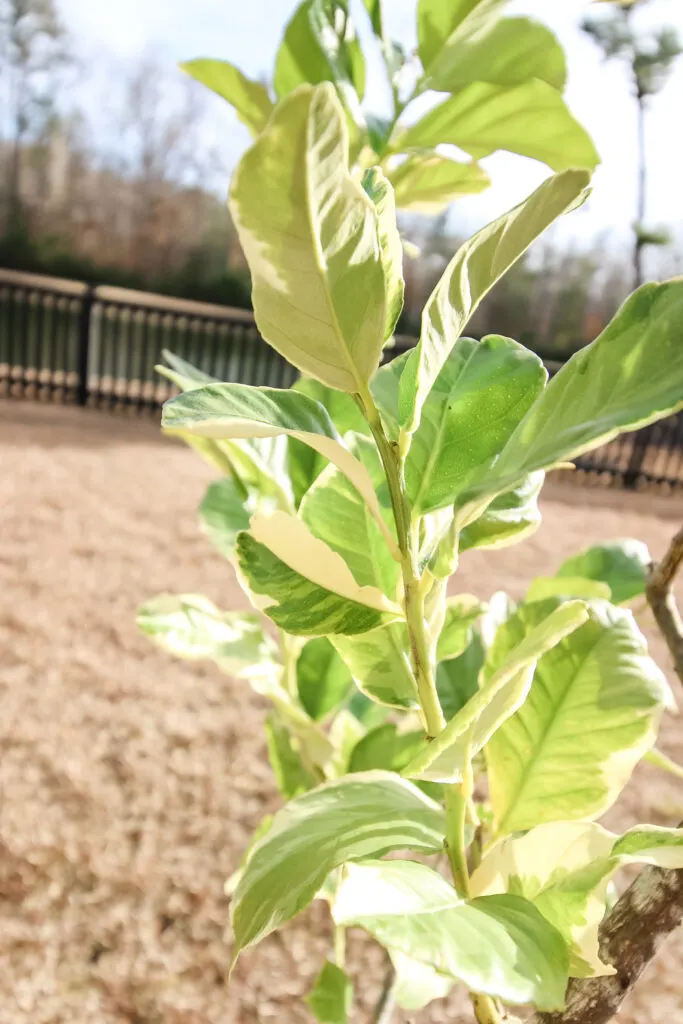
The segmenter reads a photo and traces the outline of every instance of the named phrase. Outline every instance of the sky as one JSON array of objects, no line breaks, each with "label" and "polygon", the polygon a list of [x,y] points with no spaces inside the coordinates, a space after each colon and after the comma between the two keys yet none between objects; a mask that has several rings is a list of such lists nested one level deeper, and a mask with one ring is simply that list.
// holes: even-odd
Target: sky
[{"label": "sky", "polygon": [[[203,56],[232,60],[253,78],[268,76],[285,25],[296,5],[296,0],[115,0],[114,4],[91,0],[58,0],[59,9],[87,69],[77,89],[97,119],[97,98],[107,92],[116,63],[131,63],[148,51],[171,68],[180,60]],[[634,102],[630,95],[626,75],[619,63],[605,64],[592,42],[577,27],[584,14],[603,9],[584,0],[513,0],[509,12],[535,15],[555,31],[567,52],[569,79],[565,97],[574,114],[590,132],[602,157],[588,205],[568,219],[572,226],[562,229],[578,242],[610,231],[618,244],[627,244],[629,227],[635,216],[636,127]],[[650,167],[647,225],[667,224],[683,246],[683,57],[663,92],[652,101],[647,127]],[[464,199],[455,205],[451,221],[461,230],[475,230],[525,197],[549,172],[538,162],[499,153],[483,162],[493,180],[493,187],[482,195]],[[233,167],[250,138],[224,101],[210,97],[206,130],[228,168]],[[415,44],[415,0],[385,0],[386,16],[392,36],[407,45]],[[683,37],[683,3],[679,0],[654,0],[639,15],[642,25],[674,25]],[[369,66],[365,105],[381,113],[387,107],[388,93],[378,55],[366,56]],[[366,24],[360,0],[351,0],[358,23]],[[373,38],[362,28],[362,39],[372,51]]]}]

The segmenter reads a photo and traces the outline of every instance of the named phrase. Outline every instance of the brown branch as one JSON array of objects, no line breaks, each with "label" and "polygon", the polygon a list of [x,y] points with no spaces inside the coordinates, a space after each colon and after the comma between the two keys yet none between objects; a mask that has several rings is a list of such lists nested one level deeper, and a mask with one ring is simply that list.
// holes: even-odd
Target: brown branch
[{"label": "brown branch", "polygon": [[646,589],[647,599],[673,658],[675,671],[683,684],[683,625],[673,592],[673,582],[683,560],[683,528],[674,537],[665,556],[660,563],[651,566]]},{"label": "brown branch", "polygon": [[[573,979],[568,986],[566,1009],[560,1013],[535,1014],[526,1024],[606,1024],[616,1015],[624,1001],[665,940],[683,921],[683,870],[663,870],[649,865],[640,874],[604,919],[599,930],[601,958],[615,967],[616,973],[612,976],[588,979]],[[683,684],[683,625],[673,592],[673,583],[683,560],[683,527],[674,537],[662,562],[651,565],[646,588],[647,599],[673,659],[677,675]]]},{"label": "brown branch", "polygon": [[566,1007],[561,1013],[535,1014],[526,1024],[605,1024],[616,1015],[625,999],[664,941],[683,922],[683,871],[646,867],[618,901],[600,927],[600,946],[602,958],[616,967],[617,973],[612,976],[570,981]]}]

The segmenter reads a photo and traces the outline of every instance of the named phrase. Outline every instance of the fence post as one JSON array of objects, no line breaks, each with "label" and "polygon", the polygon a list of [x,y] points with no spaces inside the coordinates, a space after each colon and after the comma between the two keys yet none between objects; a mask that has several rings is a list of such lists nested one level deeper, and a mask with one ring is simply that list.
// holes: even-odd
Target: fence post
[{"label": "fence post", "polygon": [[78,375],[77,404],[84,407],[87,403],[88,391],[88,372],[92,308],[96,293],[96,288],[89,284],[83,294],[79,320],[77,356],[77,371]]},{"label": "fence post", "polygon": [[627,489],[635,489],[638,482],[647,450],[652,440],[653,430],[653,426],[650,425],[643,428],[636,433],[632,450],[628,465],[624,473],[623,481],[624,485]]}]

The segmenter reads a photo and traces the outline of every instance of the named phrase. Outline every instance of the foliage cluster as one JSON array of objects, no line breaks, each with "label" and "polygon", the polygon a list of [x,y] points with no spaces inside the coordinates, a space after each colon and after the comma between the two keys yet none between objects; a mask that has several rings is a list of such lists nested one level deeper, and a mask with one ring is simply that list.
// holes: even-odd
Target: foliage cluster
[{"label": "foliage cluster", "polygon": [[[161,595],[140,608],[139,626],[166,650],[185,658],[207,658],[269,700],[267,748],[285,806],[261,824],[230,884],[233,960],[318,898],[328,902],[338,941],[307,1002],[319,1022],[348,1021],[354,992],[344,964],[344,930],[360,926],[386,949],[395,969],[394,1000],[413,1011],[464,983],[480,1024],[502,1021],[505,1007],[531,1003],[541,1011],[562,1010],[569,978],[605,977],[614,970],[600,955],[598,932],[616,872],[631,863],[683,868],[683,830],[641,825],[617,836],[596,821],[618,798],[639,759],[651,754],[663,712],[674,703],[665,677],[652,659],[628,603],[644,591],[649,554],[637,541],[617,541],[583,551],[531,585],[522,601],[450,592],[459,563],[471,550],[517,544],[537,528],[544,474],[618,435],[683,408],[683,280],[643,286],[624,303],[606,329],[549,381],[541,359],[513,339],[494,334],[475,342],[464,331],[485,295],[548,226],[584,202],[591,174],[578,151],[526,201],[480,231],[455,253],[426,303],[416,349],[385,362],[403,300],[402,249],[394,210],[402,179],[386,156],[395,150],[433,167],[438,154],[412,151],[398,120],[378,138],[358,110],[362,63],[348,20],[323,20],[331,5],[305,0],[288,29],[275,73],[279,102],[235,71],[194,65],[193,73],[239,84],[239,108],[257,136],[232,177],[229,204],[252,273],[254,312],[263,337],[303,374],[291,391],[215,382],[170,353],[163,371],[182,392],[164,406],[163,428],[184,440],[220,472],[200,506],[201,526],[234,570],[253,611],[226,613],[200,595]],[[449,81],[451,113],[467,73],[511,75],[520,63],[508,59],[517,29],[492,0],[420,0],[420,48],[430,83]],[[536,54],[538,73],[556,74],[560,59],[545,34]],[[393,54],[376,0],[367,5],[390,71]],[[501,39],[500,61],[471,57]],[[487,82],[500,95],[520,84]],[[303,71],[300,62],[313,53],[319,63]],[[476,87],[476,111],[488,92]]]}]

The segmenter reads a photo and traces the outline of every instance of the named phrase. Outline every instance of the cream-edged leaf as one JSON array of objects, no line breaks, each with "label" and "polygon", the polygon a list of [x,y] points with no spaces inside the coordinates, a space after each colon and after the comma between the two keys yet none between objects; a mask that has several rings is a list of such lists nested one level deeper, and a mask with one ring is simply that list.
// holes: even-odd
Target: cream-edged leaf
[{"label": "cream-edged leaf", "polygon": [[576,822],[555,822],[534,827],[523,836],[505,838],[491,848],[471,877],[471,893],[476,896],[503,893],[514,893],[532,901],[545,918],[561,933],[570,946],[570,974],[575,977],[605,976],[615,973],[614,968],[601,961],[599,950],[599,927],[605,914],[610,881],[619,868],[630,863],[649,863],[663,868],[676,869],[683,867],[683,830],[638,825],[619,838],[596,823]]},{"label": "cream-edged leaf", "polygon": [[[376,586],[392,600],[396,598],[400,572],[399,564],[392,556],[376,521],[356,488],[350,483],[349,479],[334,466],[328,466],[306,493],[300,505],[299,514],[313,534],[342,556],[358,584]],[[353,443],[354,454],[367,470],[376,494],[386,489],[386,480],[375,445],[371,440],[359,436]],[[391,507],[383,507],[383,513],[387,530],[393,533],[395,529]]]},{"label": "cream-edged leaf", "polygon": [[540,358],[510,338],[489,335],[480,341],[462,337],[457,339],[430,390],[422,407],[420,422],[414,433],[405,466],[406,489],[413,508],[422,514],[455,504],[459,495],[487,466],[491,466],[517,426],[545,386],[547,373]]},{"label": "cream-edged leaf", "polygon": [[421,339],[403,365],[399,383],[398,417],[404,431],[413,433],[419,423],[422,406],[466,324],[480,302],[497,281],[523,254],[535,239],[558,217],[573,208],[583,198],[590,176],[588,172],[571,170],[551,177],[521,204],[484,228],[463,245],[449,264],[423,310]]},{"label": "cream-edged leaf", "polygon": [[429,965],[413,959],[398,951],[388,950],[395,972],[395,977],[392,989],[392,996],[397,1006],[408,1011],[420,1010],[434,1000],[446,997],[453,986],[453,978],[440,973]]},{"label": "cream-edged leaf", "polygon": [[[546,821],[592,819],[607,810],[618,797],[637,762],[653,744],[662,711],[672,698],[663,674],[648,655],[646,643],[630,612],[601,601],[592,601],[588,622],[544,654],[537,664],[531,688],[524,704],[492,737],[486,748],[490,792],[496,832],[501,835],[527,829]],[[549,600],[521,606],[498,630],[488,658],[487,671],[493,672],[513,654],[525,635],[531,635],[559,599]]]},{"label": "cream-edged leaf", "polygon": [[378,216],[374,205],[348,169],[348,136],[343,112],[332,85],[326,83],[313,87],[303,85],[279,104],[265,131],[242,158],[232,180],[229,205],[251,273],[254,312],[261,335],[281,354],[302,371],[336,389],[352,393],[363,391],[379,364],[391,303],[378,231]]},{"label": "cream-edged leaf", "polygon": [[640,427],[683,408],[683,347],[679,344],[683,324],[683,279],[675,279],[661,284],[646,284],[627,299],[611,322],[594,342],[576,353],[554,377],[523,419],[507,443],[494,467],[462,497],[463,503],[476,502],[514,487],[530,472],[555,466],[607,442],[622,432]]},{"label": "cream-edged leaf", "polygon": [[168,432],[183,431],[186,435],[212,439],[239,438],[270,438],[286,435],[304,443],[326,458],[345,474],[367,503],[391,551],[397,554],[396,542],[384,519],[371,478],[365,466],[348,451],[323,406],[298,391],[251,387],[246,385],[227,383],[204,386],[176,397],[164,404],[161,424]]},{"label": "cream-edged leaf", "polygon": [[387,317],[384,334],[385,341],[392,337],[397,322],[403,308],[404,294],[403,263],[403,248],[396,220],[396,205],[393,187],[379,167],[373,167],[365,172],[362,179],[362,186],[374,205],[377,212],[379,240],[386,285],[387,303]]},{"label": "cream-edged leaf", "polygon": [[277,646],[264,630],[257,614],[241,612],[222,612],[212,602],[202,595],[188,594],[179,595],[163,594],[148,601],[139,608],[137,615],[137,626],[162,649],[175,656],[191,660],[206,659],[214,660],[227,672],[238,677],[250,675],[258,670],[266,671],[266,666],[274,667],[279,664]]},{"label": "cream-edged leaf", "polygon": [[367,772],[326,784],[293,800],[275,815],[270,829],[253,850],[243,871],[231,905],[231,917],[235,939],[234,958],[245,948],[254,944],[291,918],[311,902],[331,871],[342,864],[371,856],[381,856],[393,850],[412,849],[428,853],[442,850],[445,822],[443,810],[407,781],[390,772]]},{"label": "cream-edged leaf", "polygon": [[481,515],[470,522],[459,534],[459,552],[477,548],[486,548],[497,549],[518,543],[537,530],[541,522],[541,514],[538,504],[538,498],[545,479],[545,473],[541,471],[528,475],[517,487],[494,498]]},{"label": "cream-edged leaf", "polygon": [[523,705],[529,691],[537,661],[564,638],[579,628],[588,619],[588,611],[582,601],[568,602],[554,610],[522,639],[479,690],[449,722],[446,726],[404,770],[406,776],[431,781],[448,783],[461,782],[468,760],[479,752],[511,716]]},{"label": "cream-edged leaf", "polygon": [[514,896],[493,896],[464,901],[444,878],[426,865],[406,860],[360,862],[346,867],[332,910],[337,925],[363,927],[390,950],[400,952],[466,984],[471,990],[500,998],[511,1004],[532,1002],[540,1009],[558,1009],[562,1006],[567,978],[568,953],[562,937],[527,900]]},{"label": "cream-edged leaf", "polygon": [[358,688],[367,696],[378,703],[397,708],[413,709],[418,707],[417,691],[411,666],[408,633],[404,622],[393,622],[349,639],[345,636],[333,636],[331,641],[349,669]]},{"label": "cream-edged leaf", "polygon": [[240,569],[251,593],[257,596],[259,608],[282,628],[295,635],[316,636],[335,634],[352,635],[365,632],[402,615],[401,609],[374,586],[359,586],[341,556],[313,535],[301,519],[282,512],[276,512],[270,515],[254,515],[249,530],[238,535],[237,554]]}]

